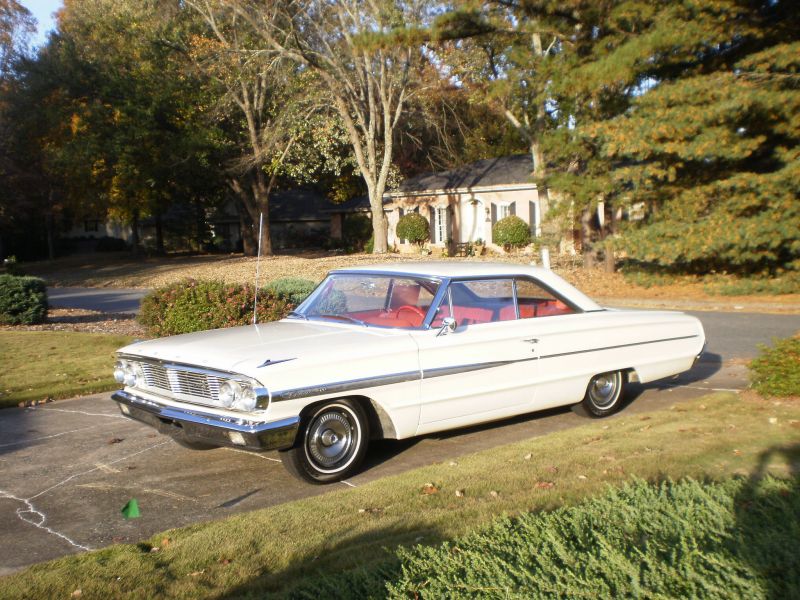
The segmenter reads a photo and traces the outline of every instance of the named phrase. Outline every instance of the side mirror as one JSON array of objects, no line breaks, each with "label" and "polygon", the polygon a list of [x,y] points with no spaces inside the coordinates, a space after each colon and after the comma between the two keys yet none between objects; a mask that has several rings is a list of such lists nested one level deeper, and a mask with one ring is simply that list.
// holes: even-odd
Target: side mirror
[{"label": "side mirror", "polygon": [[445,317],[439,330],[436,337],[438,337],[442,335],[446,335],[455,331],[457,327],[457,321],[452,317]]}]

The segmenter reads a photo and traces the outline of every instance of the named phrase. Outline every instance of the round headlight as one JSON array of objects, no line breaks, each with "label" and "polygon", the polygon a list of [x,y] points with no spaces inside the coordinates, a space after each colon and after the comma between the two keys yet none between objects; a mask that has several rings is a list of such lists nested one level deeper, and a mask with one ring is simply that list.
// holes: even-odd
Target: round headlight
[{"label": "round headlight", "polygon": [[236,399],[239,386],[236,382],[226,381],[220,385],[219,390],[218,398],[223,407],[230,408]]},{"label": "round headlight", "polygon": [[257,399],[256,394],[252,387],[246,385],[242,385],[233,406],[234,409],[245,411],[251,411],[255,408]]},{"label": "round headlight", "polygon": [[114,374],[114,379],[119,383],[124,383],[125,379],[125,370],[124,372],[125,365],[124,361],[118,361],[115,363]]},{"label": "round headlight", "polygon": [[141,365],[137,363],[125,363],[123,370],[123,381],[126,386],[131,387],[135,387],[139,383],[143,382],[144,379],[143,372]]}]

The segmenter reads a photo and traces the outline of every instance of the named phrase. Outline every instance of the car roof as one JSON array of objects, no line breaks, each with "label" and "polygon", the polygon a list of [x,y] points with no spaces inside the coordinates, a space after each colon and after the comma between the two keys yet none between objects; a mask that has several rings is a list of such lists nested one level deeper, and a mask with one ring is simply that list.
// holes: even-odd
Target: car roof
[{"label": "car roof", "polygon": [[537,274],[545,269],[538,267],[509,263],[499,263],[468,261],[405,261],[394,263],[382,263],[341,268],[335,271],[365,271],[391,273],[414,274],[425,276],[457,278],[461,277],[490,276],[523,274],[530,275]]},{"label": "car roof", "polygon": [[525,276],[532,277],[573,302],[583,310],[588,311],[603,309],[598,304],[550,270],[542,267],[509,263],[499,263],[453,260],[455,261],[413,261],[393,263],[384,263],[346,267],[331,271],[331,273],[364,272],[411,275],[417,275],[425,277],[460,278],[510,276]]}]

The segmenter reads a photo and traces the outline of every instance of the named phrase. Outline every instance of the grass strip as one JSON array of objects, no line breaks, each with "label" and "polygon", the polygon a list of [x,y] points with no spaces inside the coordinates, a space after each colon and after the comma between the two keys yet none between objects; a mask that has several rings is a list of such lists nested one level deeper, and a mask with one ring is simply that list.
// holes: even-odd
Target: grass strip
[{"label": "grass strip", "polygon": [[5,598],[67,597],[79,588],[83,597],[261,597],[269,595],[319,598],[325,581],[346,581],[348,586],[326,591],[333,598],[365,595],[374,588],[375,574],[392,580],[398,564],[397,547],[440,544],[489,525],[499,518],[572,506],[635,478],[651,481],[689,477],[711,481],[769,473],[787,479],[800,469],[800,404],[796,401],[769,401],[752,394],[717,394],[646,415],[623,415],[554,434],[477,453],[351,488],[213,522],[167,531],[139,545],[121,545],[40,564],[0,580]]},{"label": "grass strip", "polygon": [[14,406],[27,401],[65,398],[119,388],[113,377],[114,351],[133,340],[127,336],[55,331],[0,331],[0,408]]}]

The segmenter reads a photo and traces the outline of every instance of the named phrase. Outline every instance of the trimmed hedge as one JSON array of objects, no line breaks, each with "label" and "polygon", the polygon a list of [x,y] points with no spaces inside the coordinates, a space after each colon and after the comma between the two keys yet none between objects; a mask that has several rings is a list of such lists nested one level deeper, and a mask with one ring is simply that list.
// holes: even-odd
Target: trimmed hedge
[{"label": "trimmed hedge", "polygon": [[398,222],[396,228],[396,234],[399,239],[406,239],[410,242],[420,244],[429,239],[430,231],[430,226],[428,220],[423,216],[417,213],[412,212],[401,217]]},{"label": "trimmed hedge", "polygon": [[32,324],[41,323],[46,321],[48,306],[45,280],[33,277],[4,274],[0,276],[0,323],[13,325],[20,324]]},{"label": "trimmed hedge", "polygon": [[[212,329],[252,324],[254,293],[254,286],[226,283],[219,281],[201,281],[188,279],[154,290],[143,299],[138,321],[148,329],[149,334],[157,337]],[[274,321],[282,318],[295,307],[294,303],[266,289],[258,291],[258,322]]]},{"label": "trimmed hedge", "polygon": [[492,228],[493,242],[499,245],[515,247],[519,247],[527,245],[530,241],[530,233],[528,224],[519,217],[512,215],[499,220]]},{"label": "trimmed hedge", "polygon": [[275,280],[266,284],[265,289],[278,297],[289,301],[296,305],[304,301],[317,286],[318,284],[307,279],[287,277]]},{"label": "trimmed hedge", "polygon": [[752,375],[752,387],[762,395],[782,397],[789,396],[800,396],[800,337],[780,339],[773,340],[773,348],[760,344],[760,355],[750,363],[749,368]]}]

